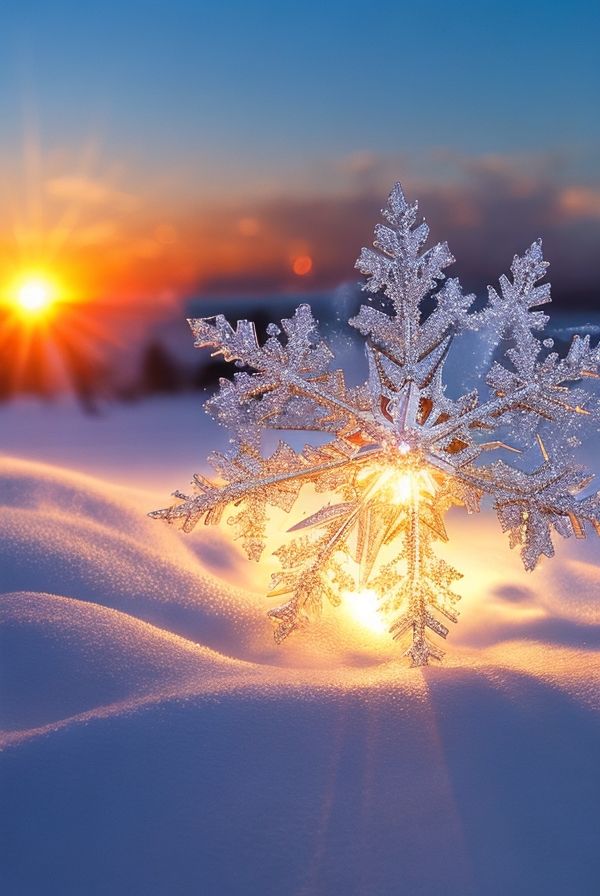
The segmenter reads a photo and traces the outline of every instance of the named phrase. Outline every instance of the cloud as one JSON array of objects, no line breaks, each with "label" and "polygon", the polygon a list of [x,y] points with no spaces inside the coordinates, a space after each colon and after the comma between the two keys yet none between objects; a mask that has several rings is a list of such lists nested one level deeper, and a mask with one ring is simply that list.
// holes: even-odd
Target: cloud
[{"label": "cloud", "polygon": [[561,194],[560,201],[561,207],[565,217],[600,219],[600,188],[596,188],[583,186],[572,186],[564,189]]},{"label": "cloud", "polygon": [[491,155],[464,160],[449,154],[440,159],[440,172],[416,172],[399,163],[392,176],[393,162],[364,152],[340,161],[339,169],[347,177],[345,190],[309,196],[281,196],[244,205],[243,215],[260,223],[249,240],[239,227],[241,212],[236,209],[199,209],[191,218],[185,231],[197,234],[198,289],[208,291],[301,287],[290,260],[295,253],[310,255],[314,262],[310,277],[301,282],[319,288],[358,278],[352,267],[361,247],[371,242],[373,227],[394,179],[402,178],[408,198],[419,198],[420,212],[426,216],[434,239],[447,239],[458,262],[449,273],[462,279],[466,288],[480,293],[510,267],[514,253],[521,253],[537,238],[542,236],[557,303],[592,304],[596,288],[596,259],[600,237],[600,189],[566,182],[559,175],[561,166],[555,157],[518,157]]}]

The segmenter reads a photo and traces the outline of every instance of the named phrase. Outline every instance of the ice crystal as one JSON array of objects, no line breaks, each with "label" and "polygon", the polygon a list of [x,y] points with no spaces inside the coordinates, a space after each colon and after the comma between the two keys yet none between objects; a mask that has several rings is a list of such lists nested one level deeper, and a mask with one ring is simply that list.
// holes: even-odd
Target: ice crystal
[{"label": "ice crystal", "polygon": [[[443,515],[454,504],[476,512],[483,497],[489,497],[512,546],[520,546],[523,565],[532,571],[542,555],[553,555],[552,531],[584,538],[587,523],[600,534],[600,494],[582,494],[592,478],[569,460],[568,446],[577,442],[570,420],[594,412],[581,380],[598,376],[600,349],[591,347],[589,337],[574,336],[566,356],[561,359],[543,333],[548,318],[539,308],[551,300],[540,240],[512,261],[510,277],[502,275],[498,289],[490,287],[486,307],[473,312],[473,296],[464,294],[457,279],[445,279],[444,271],[454,260],[445,242],[424,250],[429,231],[425,222],[417,223],[417,203],[407,204],[399,183],[392,191],[375,232],[374,248],[363,249],[355,266],[366,276],[365,290],[379,299],[379,307],[365,304],[349,323],[365,337],[369,376],[364,386],[348,389],[342,370],[332,368],[333,353],[319,337],[310,306],[300,305],[292,318],[268,326],[266,342],[260,345],[253,323],[241,319],[233,328],[222,315],[189,321],[198,348],[208,347],[243,369],[230,380],[221,379],[219,392],[207,402],[207,409],[234,434],[234,450],[211,455],[216,477],[194,476],[192,495],[175,493],[178,503],[150,514],[190,530],[200,521],[217,524],[227,508],[235,508],[228,520],[250,559],[258,560],[265,546],[269,506],[291,512],[304,484],[331,498],[320,509],[290,527],[291,538],[275,552],[282,569],[273,576],[271,596],[286,599],[269,611],[277,643],[320,612],[324,599],[337,606],[344,592],[360,586],[375,589],[392,636],[408,642],[406,653],[416,667],[444,655],[431,633],[446,639],[448,621],[456,623],[458,595],[452,587],[461,574],[434,553],[434,541],[447,539]],[[491,333],[490,368],[475,380],[476,389],[453,399],[446,394],[444,367],[452,341],[470,329]],[[299,430],[331,433],[327,443],[297,451],[282,440],[269,458],[261,454],[261,438],[266,430]],[[536,464],[502,460],[486,463],[488,450],[528,459],[534,447]]]}]

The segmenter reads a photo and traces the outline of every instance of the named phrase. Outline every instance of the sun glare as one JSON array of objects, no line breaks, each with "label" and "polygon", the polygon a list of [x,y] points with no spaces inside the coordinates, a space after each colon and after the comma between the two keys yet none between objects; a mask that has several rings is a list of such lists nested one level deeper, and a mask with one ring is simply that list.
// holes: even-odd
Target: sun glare
[{"label": "sun glare", "polygon": [[15,302],[19,310],[27,316],[36,316],[47,312],[54,302],[56,297],[56,291],[54,286],[48,279],[39,277],[30,277],[23,279],[17,287],[15,293]]},{"label": "sun glare", "polygon": [[434,495],[436,491],[436,484],[428,470],[408,468],[404,469],[398,469],[391,467],[381,469],[366,466],[358,475],[357,479],[361,480],[376,475],[372,488],[384,493],[391,502],[401,505],[410,503],[412,499],[424,495]]},{"label": "sun glare", "polygon": [[407,504],[411,501],[413,497],[425,494],[434,495],[436,490],[435,484],[431,476],[427,470],[418,470],[413,472],[397,473],[390,478],[390,486],[394,503],[401,504]]},{"label": "sun glare", "polygon": [[378,608],[379,597],[376,591],[371,589],[362,589],[355,592],[348,591],[343,593],[343,604],[347,612],[355,622],[372,633],[378,635],[387,634],[388,627]]}]

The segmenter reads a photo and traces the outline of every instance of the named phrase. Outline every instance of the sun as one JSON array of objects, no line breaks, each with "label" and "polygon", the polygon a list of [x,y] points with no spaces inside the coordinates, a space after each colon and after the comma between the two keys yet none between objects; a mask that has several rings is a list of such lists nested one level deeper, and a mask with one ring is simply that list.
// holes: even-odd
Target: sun
[{"label": "sun", "polygon": [[14,301],[19,311],[27,317],[35,317],[46,314],[51,308],[57,297],[57,287],[49,278],[41,276],[26,276],[15,286]]}]

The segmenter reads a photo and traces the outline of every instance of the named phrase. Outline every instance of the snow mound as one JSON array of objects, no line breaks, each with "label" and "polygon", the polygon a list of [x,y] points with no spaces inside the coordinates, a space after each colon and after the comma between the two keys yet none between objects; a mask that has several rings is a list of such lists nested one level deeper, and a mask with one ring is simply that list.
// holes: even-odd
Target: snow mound
[{"label": "snow mound", "polygon": [[3,823],[5,892],[57,894],[227,894],[249,896],[271,893],[322,896],[407,893],[422,896],[497,896],[535,894],[593,893],[599,870],[596,830],[598,724],[557,690],[515,673],[496,683],[470,669],[428,669],[412,673],[413,689],[387,687],[293,692],[281,688],[258,694],[224,693],[214,700],[174,700],[148,705],[143,711],[89,722],[29,741],[4,754]]},{"label": "snow mound", "polygon": [[270,605],[263,595],[268,579],[266,572],[257,592],[251,593],[252,564],[244,563],[237,569],[231,543],[217,531],[204,530],[188,539],[172,528],[147,518],[145,511],[161,500],[148,494],[146,506],[125,490],[84,475],[36,463],[12,459],[0,459],[0,521],[4,534],[0,550],[0,591],[53,593],[99,604],[133,616],[165,630],[239,659],[286,666],[337,666],[341,663],[377,663],[397,656],[397,648],[386,635],[376,643],[366,640],[360,627],[329,612],[312,627],[311,638],[294,637],[281,649],[273,644],[271,623],[265,616]]},{"label": "snow mound", "polygon": [[[0,522],[4,534],[0,548],[0,591],[56,594],[107,607],[234,658],[284,667],[327,668],[379,666],[398,659],[399,650],[383,626],[373,629],[349,601],[335,609],[328,607],[307,633],[294,633],[281,647],[274,646],[266,610],[273,604],[264,597],[273,563],[268,551],[260,566],[241,560],[239,551],[221,530],[203,527],[188,537],[146,516],[145,510],[161,504],[157,496],[136,494],[85,475],[38,463],[0,458]],[[482,652],[503,643],[522,639],[560,648],[596,650],[600,644],[600,625],[597,596],[600,585],[600,571],[592,556],[597,543],[560,543],[556,560],[545,563],[533,574],[523,573],[517,553],[509,551],[491,518],[483,513],[475,526],[473,519],[451,520],[450,561],[466,573],[462,583],[462,618],[449,637],[447,662],[462,662],[465,653]]]},{"label": "snow mound", "polygon": [[185,544],[178,533],[152,522],[125,491],[79,474],[35,463],[4,458],[0,463],[0,522],[4,533],[0,550],[1,590],[54,593],[97,603],[129,614],[171,632],[212,647],[224,653],[235,650],[237,655],[249,659],[256,645],[266,645],[263,655],[276,654],[269,641],[269,626],[257,604],[244,591],[214,577]]},{"label": "snow mound", "polygon": [[13,734],[48,728],[74,718],[89,718],[134,707],[146,701],[184,693],[189,689],[207,691],[223,678],[239,677],[247,671],[248,665],[226,657],[122,613],[93,604],[50,594],[14,593],[0,596],[0,649],[6,674],[0,705],[0,726]]}]

